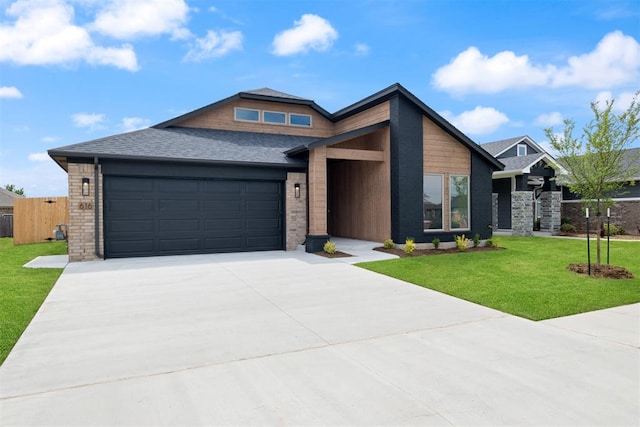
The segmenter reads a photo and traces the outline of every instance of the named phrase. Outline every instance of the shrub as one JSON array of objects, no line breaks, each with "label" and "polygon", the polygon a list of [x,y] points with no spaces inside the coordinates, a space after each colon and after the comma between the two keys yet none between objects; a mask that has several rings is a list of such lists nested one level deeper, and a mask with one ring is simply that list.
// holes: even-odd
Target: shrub
[{"label": "shrub", "polygon": [[383,243],[384,248],[389,249],[393,248],[394,246],[394,241],[390,238],[388,239],[386,239]]},{"label": "shrub", "polygon": [[432,241],[432,243],[435,249],[437,250],[439,248],[440,240],[439,238],[434,238]]},{"label": "shrub", "polygon": [[566,224],[570,224],[570,219],[566,217],[562,217],[561,220],[561,225]]},{"label": "shrub", "polygon": [[607,224],[604,224],[604,227],[605,235],[607,235],[607,230],[609,231],[610,235],[618,235],[625,234],[625,230],[621,226],[617,226],[613,224],[610,224],[610,226],[607,226]]},{"label": "shrub", "polygon": [[464,234],[460,236],[455,236],[455,240],[456,246],[459,251],[464,251],[468,248],[470,241],[471,240],[467,238]]},{"label": "shrub", "polygon": [[473,238],[473,247],[479,247],[480,237],[479,233],[476,233]]},{"label": "shrub", "polygon": [[336,247],[335,243],[331,241],[327,241],[324,245],[323,249],[325,253],[329,254],[331,255],[336,253]]},{"label": "shrub", "polygon": [[569,223],[565,223],[561,225],[560,230],[563,232],[568,233],[572,233],[576,232],[576,227]]},{"label": "shrub", "polygon": [[488,247],[496,247],[497,245],[494,239],[490,238],[485,241],[485,246]]},{"label": "shrub", "polygon": [[407,255],[411,255],[414,251],[416,247],[416,245],[413,239],[414,238],[407,238],[403,249],[404,251]]}]

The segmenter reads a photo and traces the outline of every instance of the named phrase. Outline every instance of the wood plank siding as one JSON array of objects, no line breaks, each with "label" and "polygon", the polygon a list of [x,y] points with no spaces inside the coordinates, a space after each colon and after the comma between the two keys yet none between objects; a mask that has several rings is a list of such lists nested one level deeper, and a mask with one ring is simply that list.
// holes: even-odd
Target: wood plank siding
[{"label": "wood plank siding", "polygon": [[[239,99],[186,120],[176,126],[189,127],[266,133],[304,136],[329,137],[334,135],[334,126],[332,122],[308,106],[255,100]],[[313,119],[311,128],[287,125],[264,123],[255,123],[244,121],[235,121],[233,112],[235,107],[259,110],[310,115]]]},{"label": "wood plank siding", "polygon": [[456,140],[425,116],[423,119],[423,170],[425,174],[443,174],[443,180],[444,190],[443,211],[445,212],[443,226],[445,230],[450,230],[450,218],[446,213],[449,212],[449,179],[450,175],[471,175],[471,154],[468,148]]},{"label": "wood plank siding", "polygon": [[327,165],[328,185],[328,230],[330,235],[381,242],[390,237],[391,233],[390,143],[389,128],[384,128],[370,134],[332,146],[334,148],[364,149],[381,152],[383,156],[383,161],[344,160],[329,160]]},{"label": "wood plank siding", "polygon": [[390,119],[390,105],[389,101],[387,101],[335,123],[335,133],[336,135],[340,134],[384,121]]}]

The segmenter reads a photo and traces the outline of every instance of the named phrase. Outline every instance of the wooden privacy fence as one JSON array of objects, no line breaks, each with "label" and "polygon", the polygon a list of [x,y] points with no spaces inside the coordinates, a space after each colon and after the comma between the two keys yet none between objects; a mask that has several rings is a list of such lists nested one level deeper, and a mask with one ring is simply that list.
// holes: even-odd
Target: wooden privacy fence
[{"label": "wooden privacy fence", "polygon": [[68,201],[67,197],[45,197],[43,198],[22,198],[14,200],[14,211],[13,238],[14,244],[36,243],[50,240],[55,237],[53,231],[57,229],[58,224],[68,224]]}]

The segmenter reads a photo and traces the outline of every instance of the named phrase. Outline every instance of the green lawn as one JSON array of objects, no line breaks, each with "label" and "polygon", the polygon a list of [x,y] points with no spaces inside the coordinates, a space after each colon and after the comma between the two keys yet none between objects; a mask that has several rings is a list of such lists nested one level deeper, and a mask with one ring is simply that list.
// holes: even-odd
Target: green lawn
[{"label": "green lawn", "polygon": [[[586,241],[582,240],[535,237],[498,236],[497,242],[504,250],[406,258],[357,264],[361,267],[505,312],[533,320],[540,320],[640,302],[640,241],[611,241],[611,264],[625,267],[635,275],[634,279],[598,279],[578,275],[566,269],[569,263],[586,263]],[[606,240],[603,245],[603,259],[606,263]],[[595,240],[592,247],[592,256],[595,260]]]},{"label": "green lawn", "polygon": [[31,244],[14,246],[11,238],[0,238],[0,365],[4,361],[12,348],[35,314],[61,273],[63,269],[30,269],[21,267],[26,263],[40,255],[58,255],[67,253],[66,242],[58,242]]}]

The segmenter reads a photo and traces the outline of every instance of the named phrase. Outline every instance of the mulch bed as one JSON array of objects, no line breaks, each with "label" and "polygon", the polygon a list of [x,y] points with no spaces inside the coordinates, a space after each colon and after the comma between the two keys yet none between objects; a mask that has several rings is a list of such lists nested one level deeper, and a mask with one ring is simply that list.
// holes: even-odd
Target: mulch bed
[{"label": "mulch bed", "polygon": [[[373,249],[374,250],[399,256],[400,258],[421,256],[430,255],[438,255],[456,253],[460,252],[457,248],[437,249],[415,249],[412,254],[406,254],[402,249],[396,248],[390,248],[378,247]],[[501,250],[505,249],[498,247],[479,246],[477,247],[471,247],[467,248],[464,252],[479,252]]]},{"label": "mulch bed", "polygon": [[[595,265],[591,265],[591,276],[599,278],[622,279],[629,279],[634,278],[632,273],[623,267],[604,265],[599,266]],[[588,266],[585,262],[584,264],[569,264],[568,269],[579,274],[586,275],[588,274]]]},{"label": "mulch bed", "polygon": [[351,257],[352,255],[343,252],[337,251],[333,254],[329,254],[323,251],[318,251],[320,252],[315,252],[315,255],[324,256],[322,257],[331,258],[338,258]]}]

